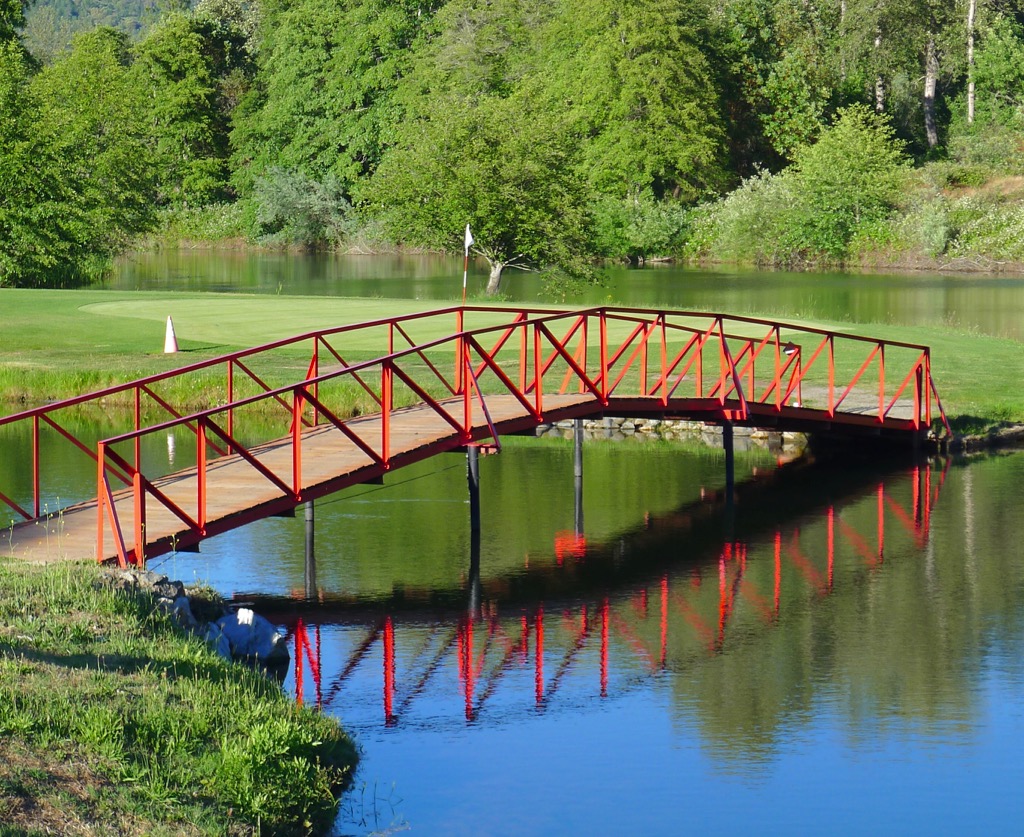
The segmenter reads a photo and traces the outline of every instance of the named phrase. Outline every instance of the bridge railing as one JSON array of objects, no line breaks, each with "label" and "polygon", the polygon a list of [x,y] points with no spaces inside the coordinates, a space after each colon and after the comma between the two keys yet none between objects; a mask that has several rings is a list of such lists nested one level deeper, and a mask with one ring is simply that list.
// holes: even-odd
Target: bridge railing
[{"label": "bridge railing", "polygon": [[[780,414],[789,407],[817,410],[832,418],[843,412],[859,414],[867,423],[908,422],[916,430],[931,427],[933,410],[950,432],[931,375],[929,347],[753,319],[700,313],[599,308],[572,312],[540,312],[507,325],[475,331],[465,337],[480,357],[475,374],[495,373],[505,389],[531,405],[538,416],[544,392],[588,392],[607,405],[614,398],[657,398],[665,408],[684,399],[717,402],[737,421],[753,421],[770,407]],[[496,334],[495,342],[488,346],[484,335]]]},{"label": "bridge railing", "polygon": [[[206,530],[208,471],[220,459],[231,456],[245,461],[281,494],[297,503],[302,493],[302,430],[328,426],[347,436],[366,456],[367,466],[387,470],[391,459],[391,425],[395,412],[415,403],[426,405],[462,445],[498,436],[487,410],[487,398],[498,393],[515,397],[538,422],[543,420],[546,395],[582,393],[602,408],[628,400],[659,404],[666,411],[704,409],[709,419],[754,423],[795,410],[816,410],[830,417],[855,410],[866,423],[901,421],[918,430],[931,424],[933,403],[945,421],[932,378],[928,348],[750,318],[703,313],[617,308],[566,310],[480,306],[443,309],[306,333],[0,419],[0,428],[28,426],[27,467],[14,466],[18,473],[30,473],[29,502],[0,486],[0,500],[25,519],[38,518],[45,504],[41,455],[45,435],[97,464],[100,513],[120,533],[113,499],[119,487],[135,496],[134,545],[119,548],[125,561],[144,541],[147,497],[163,506],[199,536]],[[193,441],[199,489],[187,504],[172,500],[161,483],[175,464],[152,454],[157,436],[182,432]],[[77,410],[113,402],[125,404],[114,433],[77,431],[71,417]],[[284,467],[265,464],[264,447],[282,438],[290,441],[290,457]],[[207,407],[195,410],[197,390]]]},{"label": "bridge railing", "polygon": [[[87,499],[93,485],[75,486],[53,478],[61,463],[81,459],[97,462],[97,441],[103,437],[187,418],[204,406],[217,405],[234,406],[225,416],[228,434],[246,437],[246,427],[235,427],[241,402],[250,396],[275,392],[277,407],[289,412],[294,405],[287,401],[288,388],[275,389],[296,377],[296,368],[305,379],[315,379],[321,366],[346,365],[349,357],[364,359],[423,341],[419,333],[449,334],[457,330],[459,309],[449,308],[310,332],[206,360],[0,418],[0,435],[11,439],[10,471],[0,485],[0,507],[8,507],[19,519],[32,520],[61,506]],[[363,411],[374,409],[373,397],[357,377],[353,377],[343,398]],[[131,485],[131,475],[112,469],[110,475],[116,484]],[[198,429],[194,421],[177,422],[197,441]],[[213,442],[214,451],[224,452],[223,446]]]}]

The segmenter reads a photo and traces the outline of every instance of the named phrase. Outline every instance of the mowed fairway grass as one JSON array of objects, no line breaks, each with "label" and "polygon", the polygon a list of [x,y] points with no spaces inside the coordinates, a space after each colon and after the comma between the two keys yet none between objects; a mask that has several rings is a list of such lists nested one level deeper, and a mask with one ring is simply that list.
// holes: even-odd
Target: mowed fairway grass
[{"label": "mowed fairway grass", "polygon": [[[181,293],[0,289],[0,395],[8,404],[3,413],[133,379],[241,349],[315,330],[413,313],[445,306],[416,300]],[[806,325],[931,346],[933,374],[946,410],[960,430],[977,430],[990,425],[1024,422],[1024,392],[1018,382],[1024,378],[1024,343],[942,327],[814,322]],[[379,333],[346,344],[350,362],[384,353]],[[444,318],[417,325],[414,336],[417,341],[443,337],[454,327],[454,319]],[[172,317],[180,352],[168,356],[163,351],[167,316]],[[296,369],[308,352],[308,346],[295,352]],[[479,316],[473,324],[485,323]]]}]

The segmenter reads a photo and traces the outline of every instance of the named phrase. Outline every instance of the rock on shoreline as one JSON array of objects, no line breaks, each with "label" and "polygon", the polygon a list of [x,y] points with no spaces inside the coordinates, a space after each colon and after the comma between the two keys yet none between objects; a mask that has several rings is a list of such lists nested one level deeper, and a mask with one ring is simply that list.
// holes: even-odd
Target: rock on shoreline
[{"label": "rock on shoreline", "polygon": [[[631,419],[616,417],[608,417],[600,419],[583,421],[585,438],[619,440],[630,438],[642,438],[686,441],[721,448],[723,444],[722,427],[696,421],[647,419]],[[806,434],[763,430],[746,427],[735,427],[734,432],[734,450],[741,451],[753,448],[764,448],[776,453],[798,456],[806,449],[808,441]],[[550,424],[542,424],[536,429],[537,436],[573,437],[573,420]]]},{"label": "rock on shoreline", "polygon": [[246,661],[276,675],[283,674],[291,660],[285,640],[268,620],[246,608],[232,610],[206,591],[188,590],[181,581],[171,581],[165,576],[147,570],[107,568],[100,575],[96,585],[127,594],[151,598],[155,608],[169,615],[174,622],[186,632],[201,637],[225,659]]}]

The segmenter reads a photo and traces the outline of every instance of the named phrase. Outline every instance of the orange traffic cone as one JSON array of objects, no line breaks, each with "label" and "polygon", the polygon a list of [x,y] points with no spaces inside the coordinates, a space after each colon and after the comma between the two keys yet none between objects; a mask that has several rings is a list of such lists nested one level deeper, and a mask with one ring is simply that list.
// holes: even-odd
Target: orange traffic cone
[{"label": "orange traffic cone", "polygon": [[167,320],[165,336],[164,353],[178,353],[178,347],[171,317],[168,316]]}]

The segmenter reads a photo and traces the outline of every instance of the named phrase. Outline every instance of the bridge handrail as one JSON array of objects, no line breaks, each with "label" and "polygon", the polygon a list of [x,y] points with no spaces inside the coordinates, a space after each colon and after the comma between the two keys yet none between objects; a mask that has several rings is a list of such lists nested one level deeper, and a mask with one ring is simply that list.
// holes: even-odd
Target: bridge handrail
[{"label": "bridge handrail", "polygon": [[[929,352],[929,347],[924,345],[869,337],[852,333],[830,331],[819,328],[738,315],[722,315],[709,312],[619,307],[596,307],[581,309],[571,309],[489,306],[453,306],[447,308],[418,312],[324,329],[314,330],[295,336],[228,353],[85,394],[30,408],[0,418],[0,426],[40,416],[70,407],[101,400],[163,381],[222,365],[231,361],[250,357],[317,338],[321,339],[353,331],[366,330],[408,320],[418,320],[466,312],[489,313],[535,313],[545,320],[555,320],[570,316],[596,316],[606,312],[643,315],[655,312],[680,318],[720,317],[725,320],[760,325],[777,326],[799,332]],[[508,324],[475,329],[473,333],[504,330]],[[447,337],[432,343],[447,342]],[[428,344],[420,344],[420,348],[426,349]]]},{"label": "bridge handrail", "polygon": [[[389,458],[389,415],[392,408],[391,380],[396,375],[417,393],[421,400],[452,425],[464,444],[470,441],[472,399],[469,385],[463,388],[464,419],[461,426],[448,409],[422,389],[400,368],[400,360],[411,356],[424,357],[426,351],[456,341],[464,355],[463,373],[476,392],[491,434],[498,445],[498,438],[471,360],[471,349],[491,361],[475,337],[505,328],[501,325],[480,328],[434,339],[387,355],[330,371],[298,382],[106,438],[99,443],[98,456],[130,476],[136,498],[136,544],[139,544],[145,519],[145,494],[150,494],[191,528],[203,532],[205,525],[205,503],[203,487],[205,481],[207,430],[213,430],[233,453],[241,456],[281,490],[299,500],[301,492],[301,437],[299,432],[304,402],[312,401],[320,412],[327,412],[313,392],[321,384],[343,376],[358,377],[360,372],[377,367],[381,368],[381,440],[379,453],[371,449],[369,441],[357,438],[353,431],[332,415],[327,417],[385,469]],[[136,456],[134,466],[113,450],[114,446],[154,433],[169,430],[181,425],[196,425],[200,442],[197,510],[194,519],[163,495],[154,483],[141,476],[140,445],[135,445]],[[261,401],[273,400],[288,406],[281,396],[291,395],[293,405],[292,440],[293,484],[291,488],[260,465],[248,450],[212,420],[214,416],[227,413]],[[541,334],[583,378],[587,377],[585,371],[576,366],[544,323],[524,320],[517,326],[524,329],[533,327],[536,358],[540,356]],[[101,540],[103,515],[114,507],[112,492],[101,463],[99,526]],[[531,386],[538,399],[536,414],[540,414],[540,383],[546,370],[535,363],[535,376]],[[525,396],[505,377],[504,386],[525,401]],[[746,408],[741,385],[734,380],[742,411]],[[730,371],[735,375],[735,367],[725,346]],[[437,367],[430,365],[431,372],[440,377]],[[544,318],[547,323],[561,318],[557,316]],[[123,564],[130,559],[118,553]],[[718,318],[719,333],[725,334]],[[102,539],[97,550],[102,554]]]},{"label": "bridge handrail", "polygon": [[[749,398],[760,403],[773,396],[775,410],[781,410],[795,394],[802,404],[801,386],[828,346],[829,392],[825,409],[832,416],[878,355],[879,359],[879,406],[875,419],[884,421],[916,374],[919,378],[914,393],[914,421],[930,423],[933,396],[948,434],[950,430],[931,373],[929,347],[758,318],[701,312],[600,306],[581,309],[491,306],[455,306],[317,330],[212,358],[1,418],[0,426],[26,420],[33,422],[33,512],[39,517],[38,435],[40,422],[52,427],[96,460],[99,456],[51,417],[53,412],[133,390],[135,397],[135,430],[105,439],[108,445],[184,425],[198,435],[198,422],[227,411],[230,438],[233,410],[272,398],[295,413],[293,433],[309,422],[295,404],[313,404],[313,424],[324,418],[340,428],[342,423],[317,399],[319,385],[349,374],[383,407],[383,385],[380,396],[359,375],[371,369],[394,369],[406,358],[417,355],[450,394],[464,396],[463,429],[469,425],[471,387],[487,413],[479,376],[491,371],[505,389],[540,415],[540,380],[557,362],[566,368],[562,392],[574,380],[606,404],[632,368],[639,371],[641,395],[650,396],[659,391],[666,404],[696,363],[697,395],[704,398],[701,354],[712,340],[718,343],[723,363],[711,395],[723,405],[735,392],[738,419],[746,418]],[[207,369],[227,366],[229,396],[226,403],[184,414],[151,389],[154,384]],[[271,388],[247,366],[248,358],[308,341],[313,343],[309,368],[301,381]],[[389,353],[348,365],[333,340],[337,335],[387,328]],[[834,388],[836,340],[860,341],[874,348],[837,400]],[[884,355],[890,346],[920,353],[886,407]],[[456,331],[417,343],[403,327],[405,323],[455,315]],[[502,372],[497,357],[518,329],[522,332],[519,388]],[[454,343],[456,354],[454,382],[449,382],[427,354]],[[263,391],[243,398],[233,398],[231,377],[236,367],[250,376]],[[772,348],[772,375],[759,399],[754,389],[756,360]],[[173,417],[142,428],[140,403],[144,395]],[[822,340],[807,363],[800,345],[791,356],[788,348],[802,335],[819,335]],[[607,329],[611,323],[633,324],[633,332],[611,350]],[[467,327],[466,320],[480,314],[490,316],[513,313],[515,321]],[[600,368],[589,365],[586,352],[592,341],[591,322],[601,330],[595,345],[601,350]],[[534,331],[534,379],[526,382],[526,331]],[[692,335],[682,350],[672,357],[668,348],[668,333]],[[334,356],[343,367],[323,373],[319,371],[320,348]],[[656,341],[661,361],[660,373],[647,374],[649,346]],[[0,491],[0,501],[30,520],[29,512]],[[424,401],[459,429],[436,399],[424,393]],[[132,483],[132,473],[111,467],[111,473],[124,484]],[[738,332],[744,326],[768,327],[761,337]],[[542,359],[538,350],[545,340],[553,351]],[[492,348],[486,349],[482,340],[488,335],[498,335]],[[555,325],[567,323],[566,334],[558,338]],[[210,448],[223,456],[228,450],[211,441]],[[410,345],[395,350],[396,334]],[[578,338],[576,350],[569,344]]]}]

